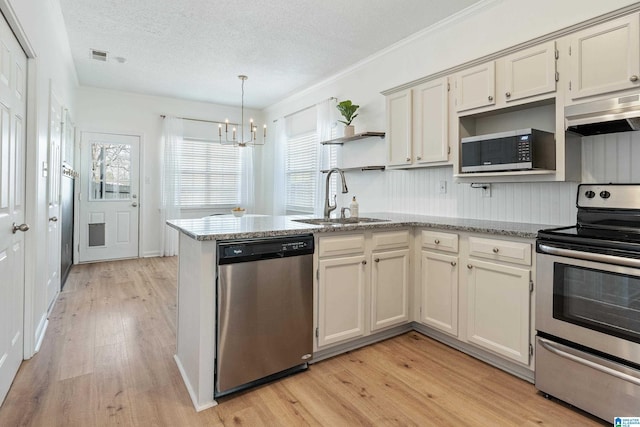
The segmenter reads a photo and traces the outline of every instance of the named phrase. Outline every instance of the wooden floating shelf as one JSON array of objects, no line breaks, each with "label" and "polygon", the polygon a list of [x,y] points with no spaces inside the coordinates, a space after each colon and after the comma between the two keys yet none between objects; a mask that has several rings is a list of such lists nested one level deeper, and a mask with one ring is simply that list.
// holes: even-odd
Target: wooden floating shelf
[{"label": "wooden floating shelf", "polygon": [[348,137],[343,137],[325,141],[321,142],[322,145],[341,145],[347,142],[353,141],[361,139],[373,137],[377,137],[384,138],[385,136],[385,132],[364,132]]},{"label": "wooden floating shelf", "polygon": [[[339,169],[345,172],[352,171],[374,171],[372,170],[384,171],[386,167],[383,165],[376,165],[372,166],[367,166],[355,167],[341,168]],[[330,171],[328,170],[321,170],[321,173],[327,173]]]}]

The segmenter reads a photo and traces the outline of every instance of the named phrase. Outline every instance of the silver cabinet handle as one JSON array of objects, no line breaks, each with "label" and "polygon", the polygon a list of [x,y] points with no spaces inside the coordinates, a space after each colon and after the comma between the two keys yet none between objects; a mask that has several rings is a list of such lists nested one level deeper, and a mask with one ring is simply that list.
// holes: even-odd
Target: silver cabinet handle
[{"label": "silver cabinet handle", "polygon": [[499,248],[495,247],[493,249],[493,253],[497,253],[495,254],[499,253]]},{"label": "silver cabinet handle", "polygon": [[630,76],[629,80],[632,82],[634,82],[638,81],[638,77],[637,75],[634,75]]},{"label": "silver cabinet handle", "polygon": [[473,267],[471,264],[467,264],[467,268],[470,269],[474,268]]},{"label": "silver cabinet handle", "polygon": [[439,239],[435,239],[434,242],[435,244],[439,244],[440,243]]},{"label": "silver cabinet handle", "polygon": [[362,265],[366,265],[367,263],[366,259],[365,261],[364,259],[361,263]]},{"label": "silver cabinet handle", "polygon": [[379,264],[380,260],[379,258],[375,258],[374,260],[377,264],[378,262]]},{"label": "silver cabinet handle", "polygon": [[12,233],[14,234],[18,231],[24,232],[28,231],[30,227],[25,223],[24,223],[20,225],[16,225],[16,223],[13,223],[12,228]]},{"label": "silver cabinet handle", "polygon": [[508,99],[511,95],[511,93],[510,92],[506,92],[505,95]]},{"label": "silver cabinet handle", "polygon": [[489,95],[488,98],[489,101],[493,101],[494,97],[493,99],[493,96]]},{"label": "silver cabinet handle", "polygon": [[59,219],[55,216],[50,218],[49,217],[49,221],[53,222],[57,222],[58,220]]},{"label": "silver cabinet handle", "polygon": [[134,202],[130,205],[133,207],[137,207],[138,205],[138,203],[136,202]]},{"label": "silver cabinet handle", "polygon": [[450,265],[455,267],[457,264],[455,261],[451,261]]}]

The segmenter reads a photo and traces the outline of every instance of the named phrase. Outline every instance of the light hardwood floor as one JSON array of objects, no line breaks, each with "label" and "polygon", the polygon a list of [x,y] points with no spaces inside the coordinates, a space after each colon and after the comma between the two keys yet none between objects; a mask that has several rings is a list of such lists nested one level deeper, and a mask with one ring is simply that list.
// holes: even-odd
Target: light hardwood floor
[{"label": "light hardwood floor", "polygon": [[421,335],[413,332],[312,365],[308,371],[221,400],[219,406],[196,413],[174,362],[177,258],[151,258],[74,266],[52,313],[49,327],[40,352],[32,359],[24,362],[0,411],[0,426],[91,426],[114,425],[137,426],[278,426],[321,425],[328,426],[385,425],[455,426],[581,426],[602,425],[601,421],[541,396],[532,385]]}]

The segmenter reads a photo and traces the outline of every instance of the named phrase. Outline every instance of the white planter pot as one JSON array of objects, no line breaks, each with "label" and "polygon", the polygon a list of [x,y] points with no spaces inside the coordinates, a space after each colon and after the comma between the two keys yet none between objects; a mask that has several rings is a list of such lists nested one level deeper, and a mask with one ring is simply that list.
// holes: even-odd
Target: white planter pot
[{"label": "white planter pot", "polygon": [[355,129],[353,125],[349,125],[344,127],[344,137],[349,137],[354,136],[355,132]]}]

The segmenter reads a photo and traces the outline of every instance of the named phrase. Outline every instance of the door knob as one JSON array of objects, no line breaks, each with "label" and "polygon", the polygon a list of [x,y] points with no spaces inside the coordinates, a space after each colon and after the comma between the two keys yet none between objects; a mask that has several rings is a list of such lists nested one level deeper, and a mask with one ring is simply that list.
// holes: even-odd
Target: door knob
[{"label": "door knob", "polygon": [[457,264],[455,261],[451,261],[450,265],[455,267]]},{"label": "door knob", "polygon": [[505,95],[508,99],[511,95],[511,93],[510,92],[506,92]]},{"label": "door knob", "polygon": [[474,267],[470,264],[468,264],[467,267],[468,269],[472,269]]},{"label": "door knob", "polygon": [[374,260],[377,264],[378,262],[379,264],[380,260],[379,258],[375,258]]},{"label": "door knob", "polygon": [[54,216],[50,218],[49,217],[49,221],[53,222],[57,222],[58,220],[59,219],[55,216]]},{"label": "door knob", "polygon": [[634,82],[638,81],[638,77],[637,75],[634,75],[630,76],[629,80],[632,82]]},{"label": "door knob", "polygon": [[488,96],[488,101],[493,101],[494,97],[493,99],[493,96],[489,95],[491,96]]},{"label": "door knob", "polygon": [[24,223],[20,225],[16,225],[16,223],[13,223],[12,229],[12,233],[14,234],[18,231],[24,232],[28,231],[30,227],[25,223]]},{"label": "door knob", "polygon": [[137,207],[138,205],[138,203],[136,202],[134,202],[130,205],[133,207]]}]

